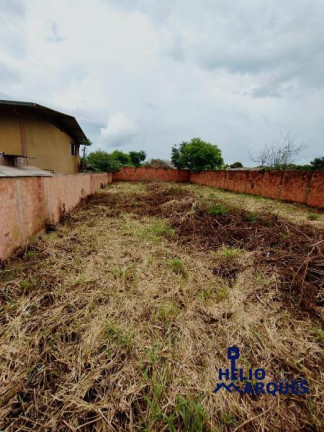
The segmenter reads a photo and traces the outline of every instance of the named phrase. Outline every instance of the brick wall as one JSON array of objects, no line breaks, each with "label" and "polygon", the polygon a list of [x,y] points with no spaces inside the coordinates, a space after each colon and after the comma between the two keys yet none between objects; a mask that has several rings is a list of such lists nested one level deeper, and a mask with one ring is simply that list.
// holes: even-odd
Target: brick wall
[{"label": "brick wall", "polygon": [[104,173],[102,174],[84,174],[56,175],[52,177],[0,178],[0,259],[6,259],[16,249],[21,246],[34,234],[41,231],[45,226],[46,221],[53,223],[58,222],[63,214],[70,211],[79,203],[81,198],[93,193],[100,188],[112,182],[112,173]]},{"label": "brick wall", "polygon": [[121,180],[126,181],[156,180],[164,181],[189,182],[190,172],[186,170],[165,169],[157,168],[150,168],[142,167],[138,168],[130,167],[123,167],[119,172],[113,173],[113,181],[117,181]]},{"label": "brick wall", "polygon": [[324,208],[324,172],[286,171],[287,172],[275,171],[245,171],[210,171],[198,173],[191,173],[190,178],[190,182],[199,184],[203,184],[217,187],[226,190],[255,195],[299,203],[320,208]]},{"label": "brick wall", "polygon": [[324,208],[324,172],[288,171],[284,172],[278,171],[250,171],[246,170],[230,171],[206,171],[199,173],[191,173],[185,170],[181,170],[150,168],[139,168],[125,167],[118,172],[113,174],[113,181],[123,180],[125,181],[158,180],[184,182],[189,182],[204,185],[208,185],[226,190],[255,195],[299,203],[320,208]]}]

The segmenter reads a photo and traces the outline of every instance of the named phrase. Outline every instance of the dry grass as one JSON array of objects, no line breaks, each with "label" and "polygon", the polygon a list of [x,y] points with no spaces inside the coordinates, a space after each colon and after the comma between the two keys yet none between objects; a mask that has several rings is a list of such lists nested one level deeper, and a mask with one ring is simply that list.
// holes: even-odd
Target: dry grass
[{"label": "dry grass", "polygon": [[201,200],[205,200],[221,202],[232,207],[238,207],[238,208],[253,212],[267,212],[275,214],[293,223],[300,225],[307,224],[322,229],[324,228],[324,214],[323,210],[312,209],[312,208],[305,206],[291,203],[287,203],[263,197],[250,195],[242,193],[228,192],[213,187],[193,185],[188,186],[188,188],[195,196]]},{"label": "dry grass", "polygon": [[[82,203],[56,231],[36,239],[19,255],[13,258],[1,272],[0,401],[0,429],[8,431],[234,431],[319,431],[324,429],[323,359],[324,330],[322,326],[323,264],[323,232],[309,225],[302,228],[277,217],[262,215],[257,207],[251,213],[238,211],[229,198],[208,197],[202,187],[161,184],[119,184],[113,185]],[[269,380],[282,377],[307,378],[310,384],[310,392],[304,396],[259,396],[222,393],[213,394],[219,367],[227,367],[226,350],[231,344],[241,347],[241,366],[247,368],[263,367]],[[275,240],[269,245],[269,231]],[[282,249],[290,252],[282,257]],[[293,288],[297,276],[298,284]]]}]

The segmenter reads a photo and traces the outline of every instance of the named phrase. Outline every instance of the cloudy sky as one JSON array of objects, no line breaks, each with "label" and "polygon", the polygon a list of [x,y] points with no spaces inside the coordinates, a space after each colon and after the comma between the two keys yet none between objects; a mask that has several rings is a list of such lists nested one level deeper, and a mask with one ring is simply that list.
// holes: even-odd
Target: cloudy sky
[{"label": "cloudy sky", "polygon": [[197,137],[219,145],[228,164],[238,160],[251,165],[248,152],[255,152],[268,143],[279,142],[288,131],[294,134],[298,143],[302,142],[308,145],[299,162],[306,162],[324,153],[324,0],[65,0],[0,0],[0,99],[33,101],[76,116],[81,126],[96,148],[112,151],[116,148],[126,151],[144,149],[150,157],[170,158],[171,145]]}]

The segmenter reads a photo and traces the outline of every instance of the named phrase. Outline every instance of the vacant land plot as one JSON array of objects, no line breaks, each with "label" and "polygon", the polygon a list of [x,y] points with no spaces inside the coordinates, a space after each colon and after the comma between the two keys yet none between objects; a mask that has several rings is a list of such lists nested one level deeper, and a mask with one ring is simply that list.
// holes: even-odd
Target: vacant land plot
[{"label": "vacant land plot", "polygon": [[[265,214],[257,200],[191,185],[119,183],[85,200],[59,227],[49,227],[50,232],[35,240],[1,270],[0,401],[0,429],[11,431],[268,431],[319,431],[324,429],[323,352],[324,337],[323,322],[324,238],[321,215],[302,208],[270,201]],[[304,395],[259,395],[222,392],[212,393],[218,378],[218,369],[227,367],[227,346],[239,345],[241,352],[241,368],[265,368],[268,381],[303,378],[309,381],[309,392]]]}]

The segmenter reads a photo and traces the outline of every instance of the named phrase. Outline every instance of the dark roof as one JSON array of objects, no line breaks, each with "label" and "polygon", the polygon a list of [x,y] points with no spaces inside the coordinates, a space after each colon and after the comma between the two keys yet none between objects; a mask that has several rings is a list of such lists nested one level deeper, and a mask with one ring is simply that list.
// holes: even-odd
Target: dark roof
[{"label": "dark roof", "polygon": [[78,123],[75,117],[59,112],[38,104],[32,102],[10,101],[4,100],[0,100],[0,108],[11,108],[18,111],[20,115],[26,112],[32,112],[40,116],[69,135],[75,140],[79,143],[87,144],[87,138],[85,134]]}]

